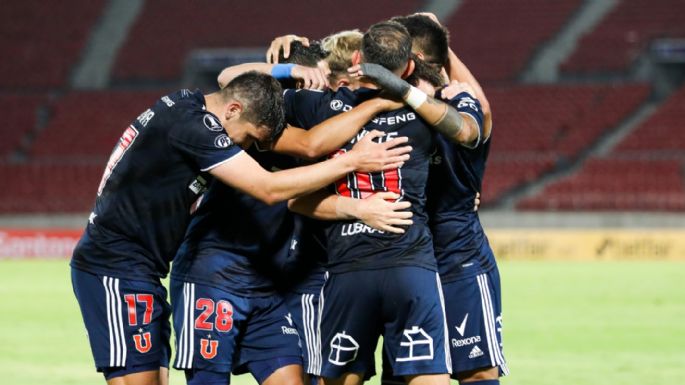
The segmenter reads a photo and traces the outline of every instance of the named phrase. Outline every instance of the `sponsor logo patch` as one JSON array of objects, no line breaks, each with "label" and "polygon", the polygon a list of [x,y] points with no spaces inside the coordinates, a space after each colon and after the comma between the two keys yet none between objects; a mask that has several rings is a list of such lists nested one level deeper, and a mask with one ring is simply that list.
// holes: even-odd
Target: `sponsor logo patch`
[{"label": "sponsor logo patch", "polygon": [[337,111],[341,110],[344,104],[343,103],[343,102],[337,99],[335,99],[330,102],[330,108],[335,111]]},{"label": "sponsor logo patch", "polygon": [[223,134],[216,137],[214,142],[216,147],[219,148],[226,148],[232,145],[232,141],[230,139],[226,134]]},{"label": "sponsor logo patch", "polygon": [[473,359],[484,355],[484,352],[476,345],[475,345],[469,354],[469,359]]}]

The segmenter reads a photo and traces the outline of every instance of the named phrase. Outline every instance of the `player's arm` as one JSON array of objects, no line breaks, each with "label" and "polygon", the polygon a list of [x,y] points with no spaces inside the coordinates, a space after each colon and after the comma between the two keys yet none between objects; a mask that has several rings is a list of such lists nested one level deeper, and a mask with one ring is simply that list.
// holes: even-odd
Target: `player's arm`
[{"label": "player's arm", "polygon": [[232,80],[239,75],[249,71],[255,71],[274,76],[277,80],[294,79],[302,81],[302,87],[309,89],[325,89],[328,85],[327,78],[321,69],[294,64],[279,64],[257,63],[244,63],[237,65],[228,67],[222,70],[217,79],[220,88],[224,88]]},{"label": "player's arm", "polygon": [[408,138],[404,137],[394,139],[384,143],[376,143],[371,140],[384,134],[379,131],[373,131],[362,139],[349,151],[334,158],[312,165],[275,172],[270,172],[264,169],[251,157],[246,152],[241,152],[224,162],[210,169],[210,173],[221,181],[268,204],[273,204],[303,195],[317,190],[332,183],[346,174],[355,170],[362,170],[366,172],[377,171],[399,167],[409,158],[410,146],[395,147],[407,142]]},{"label": "player's arm", "polygon": [[476,120],[465,117],[453,107],[428,95],[424,92],[414,87],[385,68],[379,65],[370,63],[365,63],[352,67],[349,71],[356,76],[365,76],[386,90],[390,95],[400,97],[410,106],[429,124],[437,131],[451,140],[466,145],[471,145],[478,140],[480,133],[480,128]]},{"label": "player's arm", "polygon": [[[477,80],[467,67],[450,48],[448,52],[449,65],[448,70],[448,75],[450,80],[468,84],[473,91],[473,95],[477,98],[480,104],[483,115],[483,124],[484,136],[485,138],[489,137],[492,127],[492,114],[490,105],[482,88]],[[457,94],[446,94],[443,89],[443,98],[450,99]]]},{"label": "player's arm", "polygon": [[333,152],[341,147],[356,135],[363,126],[376,115],[381,112],[400,108],[403,104],[384,98],[373,98],[358,105],[351,110],[337,115],[324,121],[308,130],[292,126],[288,126],[282,133],[275,142],[272,149],[277,152],[308,159],[315,159]]},{"label": "player's arm", "polygon": [[323,190],[318,191],[289,201],[288,206],[291,211],[320,220],[351,220],[358,219],[373,228],[394,233],[404,233],[404,229],[397,226],[408,226],[412,224],[412,212],[407,210],[411,204],[405,201],[396,202],[400,195],[390,192],[381,192],[364,199],[357,199],[335,195]]}]

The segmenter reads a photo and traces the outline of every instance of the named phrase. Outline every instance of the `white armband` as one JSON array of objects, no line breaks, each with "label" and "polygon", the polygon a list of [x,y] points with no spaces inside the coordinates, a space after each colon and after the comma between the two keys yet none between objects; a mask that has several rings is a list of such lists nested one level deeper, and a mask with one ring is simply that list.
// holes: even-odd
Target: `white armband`
[{"label": "white armband", "polygon": [[422,91],[416,87],[412,86],[408,94],[405,98],[405,102],[411,107],[416,110],[418,108],[427,100],[427,94]]}]

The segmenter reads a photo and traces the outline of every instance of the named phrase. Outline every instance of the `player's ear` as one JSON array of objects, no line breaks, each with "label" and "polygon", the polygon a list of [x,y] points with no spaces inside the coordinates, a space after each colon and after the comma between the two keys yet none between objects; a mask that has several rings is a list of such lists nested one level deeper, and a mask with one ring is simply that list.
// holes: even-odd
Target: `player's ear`
[{"label": "player's ear", "polygon": [[355,50],[352,54],[351,60],[352,62],[352,66],[354,66],[360,64],[362,56],[360,50]]},{"label": "player's ear", "polygon": [[239,117],[243,110],[242,104],[239,102],[234,100],[228,103],[227,103],[225,111],[225,120],[229,120],[234,117]]},{"label": "player's ear", "polygon": [[425,61],[425,57],[423,53],[422,52],[418,52],[414,54],[420,59],[424,61]]},{"label": "player's ear", "polygon": [[412,74],[415,68],[415,63],[413,59],[409,59],[406,67],[404,72],[402,73],[401,78],[406,78]]}]

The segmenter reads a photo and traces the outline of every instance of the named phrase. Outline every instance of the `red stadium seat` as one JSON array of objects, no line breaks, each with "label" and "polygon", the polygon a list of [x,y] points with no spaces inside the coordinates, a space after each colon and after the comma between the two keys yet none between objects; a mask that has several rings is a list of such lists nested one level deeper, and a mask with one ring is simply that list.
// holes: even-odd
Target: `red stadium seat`
[{"label": "red stadium seat", "polygon": [[623,159],[590,159],[579,172],[550,185],[537,195],[519,202],[518,209],[547,210],[610,210],[655,211],[685,211],[685,179],[683,175],[683,161],[673,160]]},{"label": "red stadium seat", "polygon": [[3,53],[3,60],[0,60],[0,87],[6,87],[15,89],[28,87],[35,88],[65,87],[69,75],[81,54],[92,28],[103,10],[105,1],[101,0],[70,2],[58,5],[39,0],[3,1],[3,10],[0,14],[0,23],[4,32],[0,35],[0,49]]},{"label": "red stadium seat", "polygon": [[46,103],[46,96],[31,94],[25,95],[0,95],[0,104],[4,121],[0,131],[1,138],[0,143],[0,160],[6,158],[19,148],[22,141],[29,132],[36,129],[38,110],[40,106]]},{"label": "red stadium seat", "polygon": [[[402,1],[376,0],[371,7],[365,0],[351,0],[341,4],[310,0],[285,2],[277,0],[265,0],[258,3],[247,1],[235,1],[197,0],[192,2],[181,0],[151,0],[145,2],[144,9],[130,32],[126,42],[119,53],[114,72],[116,79],[126,81],[142,79],[171,80],[178,78],[182,73],[182,66],[190,50],[198,48],[247,47],[267,47],[275,36],[293,33],[313,38],[320,38],[343,29],[365,28],[374,23],[392,16],[412,13],[418,10],[422,2],[417,0]],[[188,15],[192,15],[193,22],[189,23]]]},{"label": "red stadium seat", "polygon": [[572,14],[583,2],[579,0],[559,0],[555,1],[539,0],[518,0],[496,1],[465,0],[455,13],[446,23],[451,35],[451,46],[459,56],[463,58],[481,82],[504,81],[514,80],[521,72],[538,47],[557,33]]},{"label": "red stadium seat", "polygon": [[615,9],[592,31],[581,39],[576,50],[561,67],[562,71],[569,73],[591,73],[596,72],[605,73],[625,71],[643,51],[652,39],[666,37],[681,38],[685,37],[685,23],[683,19],[681,0],[633,0],[619,2]]},{"label": "red stadium seat", "polygon": [[163,95],[165,91],[149,91],[141,92],[119,91],[101,91],[97,92],[73,92],[66,95],[54,103],[52,107],[52,119],[43,132],[39,135],[30,151],[30,155],[35,159],[75,159],[94,160],[102,164],[106,160],[117,140],[126,128],[134,119],[157,99]]},{"label": "red stadium seat", "polygon": [[72,164],[33,163],[17,165],[0,164],[0,179],[11,182],[4,188],[0,190],[0,213],[55,213],[86,212],[90,210],[94,202],[97,185],[104,169],[104,164],[100,165],[78,163]]},{"label": "red stadium seat", "polygon": [[663,156],[667,155],[685,157],[685,135],[682,131],[682,123],[685,119],[685,87],[683,87],[669,98],[651,117],[644,122],[619,144],[613,152],[626,155],[632,154],[637,155],[642,155]]}]

